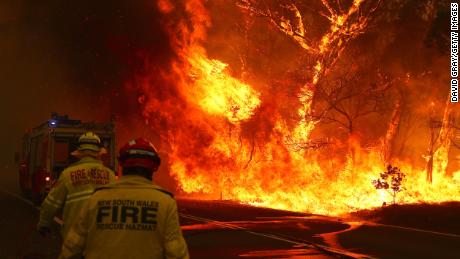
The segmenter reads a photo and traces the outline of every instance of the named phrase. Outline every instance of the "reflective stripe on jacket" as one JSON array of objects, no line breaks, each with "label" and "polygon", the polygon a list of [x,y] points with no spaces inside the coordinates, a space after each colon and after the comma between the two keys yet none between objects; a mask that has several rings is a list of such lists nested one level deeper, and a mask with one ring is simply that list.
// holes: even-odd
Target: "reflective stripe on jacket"
[{"label": "reflective stripe on jacket", "polygon": [[81,158],[78,162],[73,164],[64,170],[42,204],[38,226],[50,226],[55,215],[63,208],[63,218],[64,224],[61,229],[61,235],[65,237],[70,227],[73,223],[78,215],[84,203],[91,195],[96,188],[114,182],[115,176],[113,171],[103,165],[102,161],[89,156]]},{"label": "reflective stripe on jacket", "polygon": [[152,258],[185,259],[189,258],[187,247],[180,228],[176,202],[173,197],[144,177],[132,175],[127,175],[122,177],[115,183],[100,188],[93,194],[85,205],[76,223],[71,229],[64,242],[60,258],[80,258],[83,253],[85,259],[106,258]]}]

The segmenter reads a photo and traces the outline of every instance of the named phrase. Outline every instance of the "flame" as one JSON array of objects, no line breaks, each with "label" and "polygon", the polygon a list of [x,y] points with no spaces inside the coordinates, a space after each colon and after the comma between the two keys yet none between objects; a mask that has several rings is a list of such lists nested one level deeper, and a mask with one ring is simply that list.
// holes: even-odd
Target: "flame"
[{"label": "flame", "polygon": [[209,59],[198,52],[193,52],[187,59],[191,67],[190,76],[195,80],[188,91],[187,96],[195,99],[189,101],[197,103],[202,109],[210,114],[225,116],[230,122],[234,123],[249,119],[254,113],[254,111],[260,104],[259,94],[250,86],[229,75],[226,69],[228,65],[218,60]]},{"label": "flame", "polygon": [[[170,83],[169,87],[158,89],[151,82],[150,74],[140,81],[143,92],[144,115],[152,126],[163,138],[168,154],[168,166],[184,195],[200,194],[202,198],[217,198],[233,200],[257,206],[330,215],[337,215],[356,210],[378,207],[392,199],[391,194],[385,190],[376,190],[371,183],[381,172],[385,171],[386,163],[382,157],[382,147],[378,144],[364,147],[359,137],[353,136],[343,143],[326,146],[328,157],[324,158],[317,152],[310,152],[302,148],[292,148],[292,145],[302,145],[308,142],[317,123],[307,118],[311,112],[317,83],[327,67],[325,56],[330,53],[339,39],[352,31],[357,33],[367,22],[363,18],[351,23],[351,16],[357,15],[363,0],[355,0],[347,12],[338,15],[330,8],[332,25],[316,47],[318,58],[315,64],[310,82],[300,87],[298,98],[297,117],[294,124],[263,99],[262,88],[239,79],[223,61],[209,57],[204,46],[207,28],[212,24],[202,0],[185,1],[184,11],[188,22],[181,21],[169,27],[172,45],[177,55],[169,74],[160,74]],[[444,145],[433,154],[433,183],[427,182],[424,168],[393,157],[391,163],[398,166],[407,176],[404,182],[404,190],[396,197],[399,203],[428,202],[437,202],[460,199],[460,170],[449,176],[444,173],[448,163],[448,145]],[[294,35],[304,49],[310,51],[314,48],[305,41],[306,31],[300,24],[294,25],[282,20],[281,30],[288,35]],[[383,142],[389,142],[395,133],[399,118],[399,111],[395,111],[392,121]],[[180,6],[172,6],[169,1],[161,0],[158,7],[164,14],[173,16]],[[298,9],[291,5],[297,19],[302,19]]]}]

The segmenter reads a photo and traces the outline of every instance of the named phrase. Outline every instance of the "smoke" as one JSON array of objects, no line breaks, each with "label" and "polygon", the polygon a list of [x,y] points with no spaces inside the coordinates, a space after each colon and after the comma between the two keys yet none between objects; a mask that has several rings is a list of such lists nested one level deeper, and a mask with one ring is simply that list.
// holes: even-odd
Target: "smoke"
[{"label": "smoke", "polygon": [[142,109],[138,101],[138,91],[127,86],[128,82],[144,70],[146,59],[152,66],[159,67],[168,66],[171,52],[168,38],[161,26],[155,1],[74,1],[70,2],[54,1],[41,2],[6,0],[0,2],[0,72],[1,100],[0,118],[2,126],[0,132],[1,145],[0,168],[4,176],[17,174],[13,159],[14,152],[19,150],[21,138],[25,130],[36,126],[49,118],[51,112],[56,112],[86,121],[105,121],[114,116],[116,120],[119,145],[130,138],[141,136],[151,137],[152,133],[147,133],[142,115]]}]

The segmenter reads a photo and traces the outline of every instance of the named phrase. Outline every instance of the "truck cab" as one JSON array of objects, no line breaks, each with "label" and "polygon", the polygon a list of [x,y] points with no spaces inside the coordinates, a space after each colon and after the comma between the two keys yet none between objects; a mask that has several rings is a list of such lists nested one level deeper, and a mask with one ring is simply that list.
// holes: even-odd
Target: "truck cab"
[{"label": "truck cab", "polygon": [[117,167],[116,160],[116,156],[115,129],[113,121],[103,122],[82,122],[78,120],[71,119],[66,115],[61,116],[57,114],[53,113],[51,119],[28,131],[24,136],[22,142],[22,147],[18,157],[19,167],[19,182],[21,190],[24,196],[31,199],[37,205],[41,203],[64,169],[78,160],[69,153],[77,149],[78,145],[78,138],[87,131],[91,131],[97,134],[101,140],[101,144],[108,152],[102,158],[104,165],[115,171]]}]

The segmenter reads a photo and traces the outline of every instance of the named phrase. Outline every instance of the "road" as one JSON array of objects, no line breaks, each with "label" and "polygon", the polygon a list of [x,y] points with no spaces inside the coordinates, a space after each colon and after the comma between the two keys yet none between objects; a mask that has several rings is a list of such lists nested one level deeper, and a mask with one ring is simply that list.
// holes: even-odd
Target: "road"
[{"label": "road", "polygon": [[[178,200],[178,204],[182,228],[190,250],[191,258],[361,258],[459,258],[460,250],[460,234],[447,234],[359,222],[347,222],[341,219],[246,206],[230,202],[217,201]],[[57,234],[50,238],[42,238],[34,231],[38,216],[38,209],[24,200],[13,190],[4,187],[0,192],[0,204],[2,213],[0,219],[0,243],[0,258],[55,258],[59,252],[60,240]],[[56,234],[59,224],[54,224]]]},{"label": "road", "polygon": [[197,258],[212,258],[213,254],[223,258],[253,257],[258,258],[385,258],[460,258],[460,233],[444,233],[365,222],[347,222],[342,219],[257,208],[224,202],[194,201],[179,200],[179,205],[185,232],[190,247],[191,255]]}]

